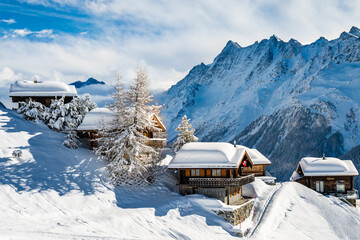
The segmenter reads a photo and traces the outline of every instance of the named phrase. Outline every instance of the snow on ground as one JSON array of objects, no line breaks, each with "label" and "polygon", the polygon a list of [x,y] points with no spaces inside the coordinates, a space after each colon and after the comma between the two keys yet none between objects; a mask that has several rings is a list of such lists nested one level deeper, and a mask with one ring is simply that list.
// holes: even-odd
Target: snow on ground
[{"label": "snow on ground", "polygon": [[[68,149],[61,145],[65,135],[48,129],[44,124],[25,121],[14,112],[0,108],[0,193],[0,239],[208,239],[239,239],[230,233],[234,228],[210,210],[225,207],[220,201],[199,195],[182,196],[171,190],[175,187],[172,182],[165,179],[152,186],[140,188],[128,187],[114,187],[109,184],[104,164],[93,155],[91,151],[84,149]],[[260,220],[251,239],[356,239],[360,234],[360,212],[336,199],[325,197],[296,183],[285,183],[281,185],[269,186],[257,180],[249,186],[254,187],[254,194],[258,196],[255,203],[255,218]],[[12,158],[13,150],[21,150],[23,154],[20,159]],[[253,191],[250,187],[247,191],[251,196]],[[242,225],[252,226],[247,222]]]},{"label": "snow on ground", "polygon": [[333,197],[326,197],[300,184],[293,182],[285,182],[270,202],[267,210],[264,215],[262,220],[251,239],[290,239],[319,239],[358,239],[360,235],[360,213],[354,208],[344,203],[337,198]]},{"label": "snow on ground", "polygon": [[[169,239],[173,238],[178,239],[231,239],[236,238],[228,232],[232,227],[221,218],[212,213],[210,209],[223,206],[220,201],[199,195],[184,197],[170,190],[171,184],[158,183],[153,186],[140,189],[128,187],[113,187],[108,183],[107,176],[103,163],[94,156],[91,151],[84,149],[68,149],[61,145],[65,135],[48,129],[44,124],[25,121],[14,112],[0,108],[0,173],[2,177],[0,181],[0,239]],[[18,160],[12,157],[12,151],[18,149],[22,150],[23,156]]]}]

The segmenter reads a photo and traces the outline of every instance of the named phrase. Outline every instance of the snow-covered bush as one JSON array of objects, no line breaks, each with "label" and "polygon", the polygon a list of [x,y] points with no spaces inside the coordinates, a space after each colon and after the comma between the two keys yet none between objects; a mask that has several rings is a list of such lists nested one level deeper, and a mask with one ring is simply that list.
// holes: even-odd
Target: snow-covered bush
[{"label": "snow-covered bush", "polygon": [[14,150],[12,154],[13,157],[18,159],[21,158],[22,154],[22,151],[18,149],[19,150]]},{"label": "snow-covered bush", "polygon": [[43,119],[43,116],[45,109],[44,105],[38,102],[32,101],[31,97],[28,102],[20,102],[19,104],[20,106],[17,111],[19,114],[23,114],[24,118],[31,121],[36,121],[36,122]]},{"label": "snow-covered bush", "polygon": [[67,139],[62,143],[66,146],[72,148],[77,148],[77,138],[75,130],[81,123],[87,112],[88,112],[97,107],[96,103],[95,103],[90,99],[90,95],[86,94],[83,98],[78,97],[74,97],[70,102],[65,104],[64,102],[65,96],[59,99],[55,99],[51,101],[50,107],[46,107],[42,104],[38,102],[35,102],[30,99],[27,103],[23,102],[20,103],[20,106],[17,112],[23,115],[25,119],[33,121],[43,121],[50,128],[59,131],[68,132]]},{"label": "snow-covered bush", "polygon": [[65,140],[64,140],[62,144],[67,147],[70,148],[78,148],[79,141],[78,138],[77,134],[74,128],[74,125],[72,125],[70,129],[67,131],[67,135]]},{"label": "snow-covered bush", "polygon": [[67,131],[72,128],[73,125],[75,130],[79,126],[87,112],[88,112],[97,107],[96,103],[91,100],[89,94],[86,94],[83,99],[79,97],[74,97],[72,101],[64,105],[64,97],[57,99],[53,100],[49,108],[46,108],[44,115],[44,122],[51,128],[60,131]]},{"label": "snow-covered bush", "polygon": [[176,131],[180,132],[176,141],[175,143],[174,141],[173,148],[174,152],[176,152],[185,144],[191,142],[196,142],[199,140],[198,139],[194,134],[195,130],[193,129],[191,124],[189,123],[190,119],[189,118],[188,120],[186,115],[184,115],[181,122],[176,129]]}]

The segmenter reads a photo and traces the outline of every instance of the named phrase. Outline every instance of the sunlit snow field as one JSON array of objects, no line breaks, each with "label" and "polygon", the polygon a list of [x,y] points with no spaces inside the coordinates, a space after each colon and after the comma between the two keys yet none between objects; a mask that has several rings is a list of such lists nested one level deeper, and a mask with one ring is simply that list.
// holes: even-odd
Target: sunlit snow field
[{"label": "sunlit snow field", "polygon": [[[234,227],[213,213],[211,209],[225,207],[220,201],[199,195],[181,196],[174,191],[174,183],[169,178],[165,178],[152,186],[140,188],[132,187],[113,187],[109,182],[104,164],[90,150],[82,149],[72,150],[61,145],[65,135],[48,129],[44,124],[25,121],[13,111],[0,108],[0,191],[0,239],[234,239],[239,238],[230,232],[241,226]],[[253,184],[257,195],[254,225],[249,224],[254,230],[251,239],[357,239],[360,234],[360,215],[358,210],[348,206],[337,199],[325,197],[296,183],[285,183],[275,186],[268,186],[258,181]],[[12,151],[19,149],[24,153],[20,159],[12,158]]]}]

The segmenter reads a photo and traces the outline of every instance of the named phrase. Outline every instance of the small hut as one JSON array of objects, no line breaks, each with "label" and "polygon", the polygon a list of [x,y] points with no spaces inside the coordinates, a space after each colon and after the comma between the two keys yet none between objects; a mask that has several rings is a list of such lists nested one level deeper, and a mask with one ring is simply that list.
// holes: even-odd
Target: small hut
[{"label": "small hut", "polygon": [[[96,108],[86,114],[83,121],[79,126],[77,130],[78,135],[82,138],[88,138],[90,141],[90,147],[91,149],[97,146],[97,141],[95,140],[99,137],[98,134],[102,120],[105,123],[111,120],[114,115],[112,111],[107,108]],[[154,147],[165,147],[167,143],[167,137],[166,128],[159,118],[156,114],[152,114],[148,117],[156,122],[157,128],[158,126],[159,131],[155,132],[156,131],[145,130],[143,134],[149,138],[148,145]]]},{"label": "small hut", "polygon": [[13,84],[11,84],[10,89],[9,95],[12,99],[12,102],[16,103],[23,102],[28,102],[30,98],[34,101],[39,102],[43,104],[49,108],[52,99],[60,98],[64,96],[65,98],[64,100],[66,104],[71,101],[77,94],[76,87],[68,85],[62,82],[56,81],[43,81],[45,82],[35,80],[33,81],[17,81]]},{"label": "small hut", "polygon": [[306,157],[302,158],[292,175],[290,180],[298,182],[320,193],[327,195],[334,195],[339,197],[345,199],[355,206],[358,195],[357,191],[354,190],[353,177],[358,176],[358,172],[351,160],[341,160],[337,158],[329,157],[318,158],[312,157]]}]

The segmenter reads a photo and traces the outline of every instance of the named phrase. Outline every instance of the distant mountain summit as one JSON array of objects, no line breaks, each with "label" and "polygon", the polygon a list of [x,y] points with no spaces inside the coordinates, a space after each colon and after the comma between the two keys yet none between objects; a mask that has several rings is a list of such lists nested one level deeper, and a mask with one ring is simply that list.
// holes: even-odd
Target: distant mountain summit
[{"label": "distant mountain summit", "polygon": [[[328,156],[339,157],[360,144],[360,30],[354,26],[349,32],[344,32],[336,39],[330,41],[322,37],[308,45],[304,45],[293,39],[285,42],[274,35],[245,48],[230,40],[211,64],[206,65],[202,63],[194,67],[185,78],[157,97],[160,104],[165,104],[162,111],[169,130],[169,140],[173,140],[177,134],[174,130],[180,122],[183,115],[187,115],[190,119],[196,135],[202,141],[221,141],[230,142],[234,140],[248,147],[256,148],[272,161],[269,171],[281,180],[288,180],[302,156],[320,156],[324,153]],[[360,169],[360,154],[353,162]]]},{"label": "distant mountain summit", "polygon": [[102,81],[99,81],[91,77],[92,78],[90,78],[86,81],[85,82],[81,81],[77,81],[69,84],[69,85],[73,85],[77,88],[81,88],[85,86],[93,85],[98,84],[104,85],[106,83]]}]

